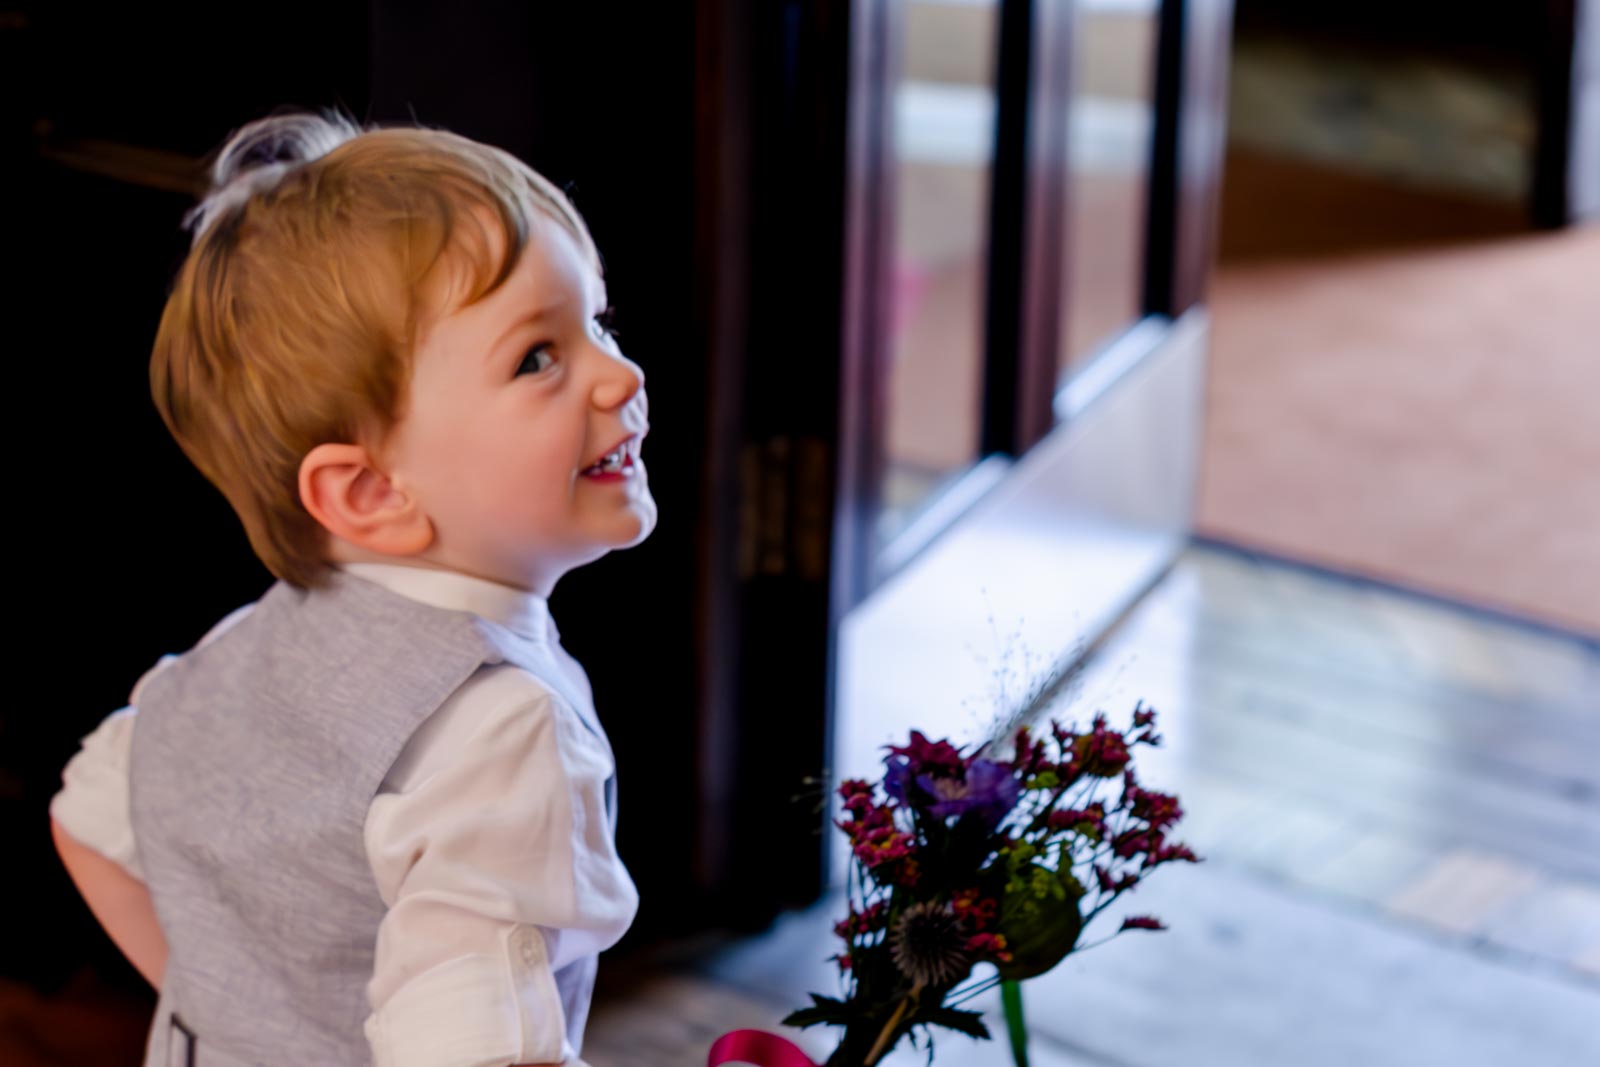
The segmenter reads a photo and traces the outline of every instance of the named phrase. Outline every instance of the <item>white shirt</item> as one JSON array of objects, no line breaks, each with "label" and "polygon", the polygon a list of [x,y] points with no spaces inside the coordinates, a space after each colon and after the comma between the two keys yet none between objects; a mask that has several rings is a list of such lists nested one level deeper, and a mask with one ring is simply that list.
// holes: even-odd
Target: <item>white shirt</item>
[{"label": "white shirt", "polygon": [[[583,1065],[565,1034],[565,1013],[552,972],[617,943],[637,913],[638,892],[614,848],[615,812],[607,812],[605,783],[615,769],[610,746],[593,711],[592,692],[584,669],[565,652],[543,596],[455,572],[382,564],[345,564],[345,571],[426,604],[471,612],[510,631],[551,668],[547,678],[508,663],[486,663],[419,727],[396,760],[371,804],[364,828],[365,849],[387,912],[379,925],[365,1030],[377,1067],[505,1067],[510,1064],[567,1062]],[[51,799],[50,814],[73,837],[143,878],[129,815],[128,758],[140,687],[176,656],[165,656],[135,684],[129,705],[108,716],[63,769],[63,788]],[[215,625],[199,644],[213,640],[252,609],[248,604]]]}]

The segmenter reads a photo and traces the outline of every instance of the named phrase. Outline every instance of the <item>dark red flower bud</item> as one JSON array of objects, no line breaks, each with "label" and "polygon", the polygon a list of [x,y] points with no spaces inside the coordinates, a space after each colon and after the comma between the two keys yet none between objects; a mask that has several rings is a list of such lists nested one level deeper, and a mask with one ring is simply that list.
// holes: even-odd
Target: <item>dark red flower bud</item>
[{"label": "dark red flower bud", "polygon": [[1134,817],[1148,821],[1152,826],[1158,828],[1167,826],[1181,818],[1183,813],[1175,796],[1141,789],[1137,791],[1131,811]]},{"label": "dark red flower bud", "polygon": [[1182,844],[1166,846],[1156,851],[1152,865],[1171,860],[1180,860],[1188,862],[1200,862],[1200,858],[1187,846]]},{"label": "dark red flower bud", "polygon": [[966,762],[959,750],[944,740],[932,743],[919,731],[912,730],[910,743],[904,746],[885,745],[891,754],[905,757],[909,762],[909,769],[912,775],[941,772],[958,778],[963,776]]},{"label": "dark red flower bud", "polygon": [[858,793],[848,797],[843,804],[844,809],[859,817],[875,809],[871,795]]},{"label": "dark red flower bud", "polygon": [[1094,733],[1077,738],[1073,745],[1074,757],[1082,764],[1083,772],[1096,777],[1110,778],[1123,771],[1130,758],[1124,738],[1116,732],[1097,728]]},{"label": "dark red flower bud", "polygon": [[1123,832],[1113,839],[1113,852],[1117,857],[1127,859],[1140,852],[1145,851],[1148,846],[1148,836],[1137,828]]}]

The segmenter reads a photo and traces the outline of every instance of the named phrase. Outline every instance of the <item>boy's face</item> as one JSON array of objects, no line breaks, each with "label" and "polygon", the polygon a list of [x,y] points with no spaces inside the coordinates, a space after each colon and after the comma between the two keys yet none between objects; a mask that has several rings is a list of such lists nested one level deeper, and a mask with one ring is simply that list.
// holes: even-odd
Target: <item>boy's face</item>
[{"label": "boy's face", "polygon": [[[443,295],[432,306],[453,311],[422,322],[407,404],[384,450],[390,479],[413,494],[433,525],[435,541],[423,555],[435,564],[546,595],[564,572],[646,539],[658,516],[641,458],[622,480],[601,480],[579,473],[618,443],[648,430],[648,406],[642,369],[622,355],[616,341],[595,319],[608,307],[604,284],[562,225],[537,212],[522,258],[502,285],[476,304],[458,308],[460,294]],[[500,254],[504,238],[497,223],[482,215],[493,253]]]}]

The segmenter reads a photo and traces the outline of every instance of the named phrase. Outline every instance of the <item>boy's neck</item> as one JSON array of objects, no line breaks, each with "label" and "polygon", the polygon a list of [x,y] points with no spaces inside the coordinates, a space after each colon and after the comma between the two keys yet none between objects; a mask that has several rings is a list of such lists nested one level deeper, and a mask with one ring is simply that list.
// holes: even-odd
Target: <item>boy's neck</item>
[{"label": "boy's neck", "polygon": [[545,583],[549,588],[541,588],[518,582],[509,582],[502,578],[492,575],[480,574],[443,564],[428,558],[421,554],[404,557],[391,556],[373,552],[338,538],[331,538],[327,554],[328,561],[333,564],[363,563],[426,569],[461,574],[522,590],[548,600],[555,583],[553,579]]}]

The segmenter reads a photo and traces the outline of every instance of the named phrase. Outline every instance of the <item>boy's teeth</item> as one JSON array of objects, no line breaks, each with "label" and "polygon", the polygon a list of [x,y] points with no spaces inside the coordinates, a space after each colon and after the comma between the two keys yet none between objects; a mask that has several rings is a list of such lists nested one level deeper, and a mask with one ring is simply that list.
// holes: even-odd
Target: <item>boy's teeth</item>
[{"label": "boy's teeth", "polygon": [[607,455],[594,465],[586,469],[584,473],[613,472],[621,469],[625,462],[625,449],[620,449],[615,452]]}]

